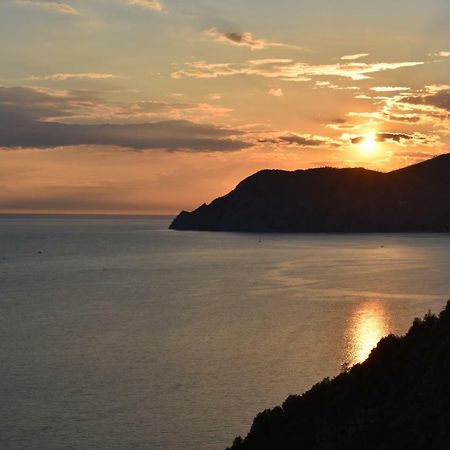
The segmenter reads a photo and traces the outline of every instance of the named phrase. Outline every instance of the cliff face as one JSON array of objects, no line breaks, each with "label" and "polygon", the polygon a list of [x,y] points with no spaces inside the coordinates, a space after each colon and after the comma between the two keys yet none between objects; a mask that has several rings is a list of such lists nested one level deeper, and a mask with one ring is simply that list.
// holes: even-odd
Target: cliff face
[{"label": "cliff face", "polygon": [[180,230],[282,232],[396,232],[429,231],[439,232],[450,231],[450,153],[410,167],[388,173],[382,173],[358,168],[352,169],[325,168],[293,171],[263,170],[242,181],[231,193],[215,200],[209,205],[203,205],[193,212],[182,212],[173,221],[170,228]]},{"label": "cliff face", "polygon": [[290,396],[281,407],[265,411],[256,417],[249,433],[245,439],[237,438],[230,450],[379,450],[414,450],[450,448],[450,299],[446,308],[438,317],[429,314],[422,320],[416,319],[408,333],[401,338],[392,335],[382,339],[366,361],[331,380],[326,379],[301,396]]}]

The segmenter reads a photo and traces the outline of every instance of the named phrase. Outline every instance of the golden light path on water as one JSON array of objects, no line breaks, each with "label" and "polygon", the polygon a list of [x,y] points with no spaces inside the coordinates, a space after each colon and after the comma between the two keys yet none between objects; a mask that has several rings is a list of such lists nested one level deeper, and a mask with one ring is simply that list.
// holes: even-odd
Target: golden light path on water
[{"label": "golden light path on water", "polygon": [[363,362],[369,355],[371,351],[377,344],[380,339],[389,333],[389,317],[381,301],[368,301],[357,306],[350,320],[350,325],[348,331],[348,345],[345,362],[351,366],[355,364]]}]

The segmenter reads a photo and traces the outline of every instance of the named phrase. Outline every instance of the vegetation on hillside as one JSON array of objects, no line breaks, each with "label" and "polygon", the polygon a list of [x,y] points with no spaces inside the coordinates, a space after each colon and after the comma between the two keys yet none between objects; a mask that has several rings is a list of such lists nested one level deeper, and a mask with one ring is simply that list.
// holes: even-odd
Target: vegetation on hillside
[{"label": "vegetation on hillside", "polygon": [[255,419],[246,439],[236,438],[230,450],[332,450],[336,449],[355,450],[404,450],[443,449],[450,448],[450,300],[438,317],[429,313],[422,319],[416,319],[405,337],[390,335],[381,340],[365,362],[358,364],[331,380],[326,378],[301,396],[291,396],[279,407],[260,413]]}]

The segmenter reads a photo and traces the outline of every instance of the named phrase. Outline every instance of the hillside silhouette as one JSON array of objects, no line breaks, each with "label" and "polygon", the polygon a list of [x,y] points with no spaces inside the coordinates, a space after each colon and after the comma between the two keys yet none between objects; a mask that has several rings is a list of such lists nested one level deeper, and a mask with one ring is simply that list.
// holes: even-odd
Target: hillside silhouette
[{"label": "hillside silhouette", "polygon": [[173,221],[169,228],[179,230],[272,232],[450,232],[450,154],[445,154],[415,165],[387,173],[378,172],[361,168],[321,168],[295,171],[263,170],[245,179],[231,192],[208,205],[204,204],[192,212],[183,211]]},{"label": "hillside silhouette", "polygon": [[404,338],[391,335],[381,340],[365,362],[357,365],[332,380],[326,379],[301,396],[291,396],[279,407],[262,412],[256,418],[246,439],[236,438],[230,450],[424,450],[450,449],[450,301],[438,317],[429,313],[421,320],[417,318]]}]

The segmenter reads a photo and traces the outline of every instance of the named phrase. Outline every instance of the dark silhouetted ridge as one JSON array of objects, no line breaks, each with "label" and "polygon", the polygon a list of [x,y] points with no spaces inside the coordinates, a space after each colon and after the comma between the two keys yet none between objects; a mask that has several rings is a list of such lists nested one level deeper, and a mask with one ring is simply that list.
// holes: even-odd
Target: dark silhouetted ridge
[{"label": "dark silhouetted ridge", "polygon": [[416,319],[405,337],[389,336],[381,340],[365,362],[355,366],[332,380],[326,379],[301,396],[291,396],[279,407],[262,412],[256,418],[246,439],[237,438],[230,450],[441,450],[450,448],[450,299],[446,308],[438,317],[427,313],[423,320]]},{"label": "dark silhouetted ridge", "polygon": [[421,163],[388,173],[384,173],[358,168],[339,169],[333,168],[322,168],[296,171],[266,170],[260,171],[244,180],[231,192],[208,205],[204,204],[193,212],[182,211],[173,221],[170,228],[180,230],[273,232],[450,232],[450,153]]}]

